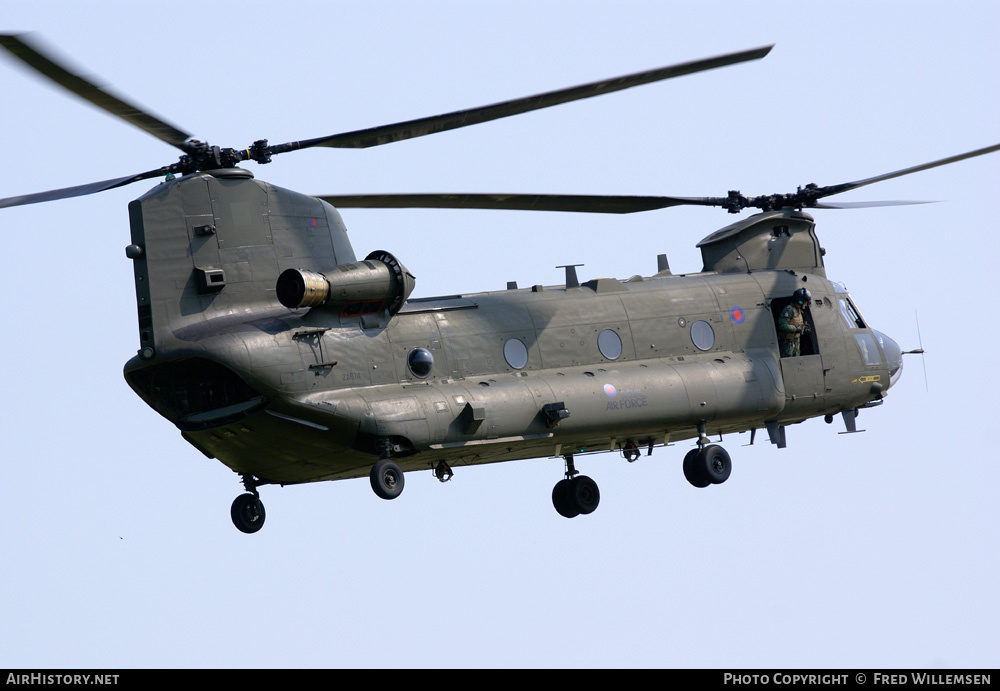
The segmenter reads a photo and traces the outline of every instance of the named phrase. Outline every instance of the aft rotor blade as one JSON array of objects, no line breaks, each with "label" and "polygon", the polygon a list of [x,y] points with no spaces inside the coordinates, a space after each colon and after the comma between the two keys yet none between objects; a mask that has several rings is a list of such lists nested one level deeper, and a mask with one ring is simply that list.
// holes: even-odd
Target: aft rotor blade
[{"label": "aft rotor blade", "polygon": [[820,198],[845,192],[878,182],[941,166],[994,152],[1000,150],[1000,143],[990,146],[927,163],[884,174],[862,180],[818,188],[813,194],[813,198]]},{"label": "aft rotor blade", "polygon": [[533,194],[367,194],[363,195],[348,195],[318,196],[318,198],[340,208],[425,208],[514,210],[625,214],[652,210],[681,205],[715,205],[716,200],[709,198],[690,198],[651,196],[638,196]]},{"label": "aft rotor blade", "polygon": [[186,151],[184,144],[190,135],[171,124],[127,102],[95,84],[86,77],[73,73],[66,67],[58,63],[38,46],[37,42],[24,34],[0,34],[0,46],[34,70],[59,85],[107,112],[143,130],[164,142]]},{"label": "aft rotor blade", "polygon": [[171,171],[169,166],[135,175],[123,177],[66,188],[31,194],[0,199],[0,208],[4,208],[62,199],[88,195],[120,187],[135,182],[165,175]]},{"label": "aft rotor blade", "polygon": [[270,147],[272,153],[279,153],[316,146],[340,148],[365,148],[459,128],[625,89],[644,84],[761,58],[767,55],[773,46],[759,48],[661,68],[484,106],[372,128],[284,144]]}]

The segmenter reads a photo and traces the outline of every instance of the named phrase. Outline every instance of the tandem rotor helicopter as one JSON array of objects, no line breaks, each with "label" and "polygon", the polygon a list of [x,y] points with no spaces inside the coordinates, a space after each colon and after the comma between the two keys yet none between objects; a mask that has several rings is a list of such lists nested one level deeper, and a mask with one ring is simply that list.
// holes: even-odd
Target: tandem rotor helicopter
[{"label": "tandem rotor helicopter", "polygon": [[[312,147],[365,148],[446,131],[675,77],[764,58],[771,46],[689,62],[514,100],[379,127],[275,145],[261,138],[242,150],[209,145],[62,66],[25,34],[1,34],[0,46],[42,76],[183,152],[176,162],[145,172],[63,189],[0,199],[1,208],[87,195],[154,178],[166,179],[129,204],[131,240],[124,252],[133,263],[140,349],[124,366],[125,381],[148,405],[176,426],[191,446],[239,473],[246,491],[232,503],[231,518],[240,532],[255,533],[266,519],[258,488],[368,476],[376,496],[394,500],[403,490],[406,471],[428,470],[444,483],[462,466],[539,457],[563,457],[566,470],[551,492],[555,511],[568,518],[593,512],[601,500],[598,485],[575,467],[580,455],[617,450],[630,462],[672,442],[694,440],[681,465],[686,479],[699,489],[727,481],[733,467],[730,455],[712,436],[765,430],[770,442],[783,449],[787,427],[811,418],[841,416],[847,433],[855,432],[858,410],[879,405],[902,372],[904,351],[891,338],[871,327],[843,285],[827,279],[822,249],[807,209],[896,205],[916,202],[831,203],[821,200],[859,187],[1000,150],[997,145],[861,180],[828,186],[806,185],[791,193],[748,197],[735,190],[722,197],[605,196],[524,194],[307,195],[269,185],[239,165],[248,161],[266,164],[276,155]],[[565,266],[565,284],[411,300],[415,277],[392,253],[379,249],[358,260],[336,207],[504,209],[629,214],[680,205],[718,206],[735,215],[750,207],[759,211],[707,236],[698,244],[705,265],[698,273],[675,275],[662,254],[655,275],[580,281],[574,266]]]}]

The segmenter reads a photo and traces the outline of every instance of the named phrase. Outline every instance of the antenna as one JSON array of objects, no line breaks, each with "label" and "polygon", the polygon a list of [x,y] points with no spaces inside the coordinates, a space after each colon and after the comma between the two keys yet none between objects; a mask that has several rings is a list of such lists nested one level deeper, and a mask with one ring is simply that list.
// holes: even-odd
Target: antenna
[{"label": "antenna", "polygon": [[929,387],[928,383],[925,358],[923,356],[925,352],[922,346],[922,338],[920,333],[918,313],[915,309],[915,316],[916,326],[918,333],[918,341],[920,348],[908,351],[903,351],[902,355],[909,354],[920,354],[922,363],[925,382],[925,392],[929,393]]},{"label": "antenna", "polygon": [[584,266],[584,264],[575,264],[573,265],[563,265],[555,267],[557,268],[564,268],[566,273],[565,282],[566,288],[575,288],[580,286],[576,271],[576,267],[580,266]]}]

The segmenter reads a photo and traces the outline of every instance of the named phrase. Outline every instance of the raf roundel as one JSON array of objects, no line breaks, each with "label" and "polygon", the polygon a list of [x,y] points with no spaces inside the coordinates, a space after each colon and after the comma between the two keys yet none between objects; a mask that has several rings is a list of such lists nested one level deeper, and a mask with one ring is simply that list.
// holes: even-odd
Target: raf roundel
[{"label": "raf roundel", "polygon": [[604,391],[608,397],[615,397],[617,392],[615,387],[610,384],[604,384]]},{"label": "raf roundel", "polygon": [[738,323],[743,323],[745,320],[745,313],[740,306],[733,306],[731,309],[731,317],[733,322]]}]

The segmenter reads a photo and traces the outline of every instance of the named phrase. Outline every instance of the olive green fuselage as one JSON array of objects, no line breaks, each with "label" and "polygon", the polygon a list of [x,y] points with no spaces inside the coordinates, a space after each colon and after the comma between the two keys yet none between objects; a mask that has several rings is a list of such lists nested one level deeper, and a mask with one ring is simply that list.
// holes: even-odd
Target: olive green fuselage
[{"label": "olive green fuselage", "polygon": [[[337,213],[325,203],[229,172],[226,176],[202,174],[163,184],[131,205],[141,352],[126,365],[126,379],[144,400],[179,427],[189,443],[238,472],[279,484],[365,476],[387,443],[404,471],[433,467],[442,459],[452,466],[654,445],[698,436],[698,425],[711,435],[782,426],[878,402],[890,382],[891,359],[864,349],[879,336],[863,323],[841,288],[827,280],[808,215],[778,214],[792,229],[767,219],[736,224],[704,250],[707,270],[696,274],[592,280],[577,286],[545,286],[409,301],[396,313],[322,306],[289,310],[275,298],[275,280],[287,268],[327,273],[356,260]],[[802,356],[780,359],[775,310],[803,285],[813,294]]]}]

